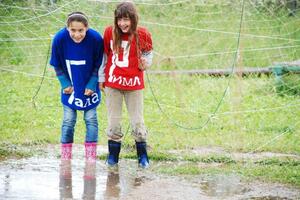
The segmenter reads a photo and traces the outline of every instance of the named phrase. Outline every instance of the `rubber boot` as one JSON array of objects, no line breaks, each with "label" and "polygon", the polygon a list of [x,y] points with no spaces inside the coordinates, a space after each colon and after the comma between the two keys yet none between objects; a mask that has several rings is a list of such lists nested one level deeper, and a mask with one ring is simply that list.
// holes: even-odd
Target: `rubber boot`
[{"label": "rubber boot", "polygon": [[147,146],[146,142],[136,142],[136,146],[138,159],[139,166],[143,168],[147,168],[149,165],[149,161],[147,153]]},{"label": "rubber boot", "polygon": [[72,158],[72,143],[68,143],[64,144],[61,144],[61,160],[71,160]]},{"label": "rubber boot", "polygon": [[87,162],[96,162],[97,148],[97,143],[95,142],[87,143],[86,141],[85,146],[85,158]]},{"label": "rubber boot", "polygon": [[108,147],[109,153],[108,157],[107,162],[110,167],[116,166],[118,163],[120,150],[121,148],[121,144],[120,142],[116,142],[112,140],[108,140]]}]

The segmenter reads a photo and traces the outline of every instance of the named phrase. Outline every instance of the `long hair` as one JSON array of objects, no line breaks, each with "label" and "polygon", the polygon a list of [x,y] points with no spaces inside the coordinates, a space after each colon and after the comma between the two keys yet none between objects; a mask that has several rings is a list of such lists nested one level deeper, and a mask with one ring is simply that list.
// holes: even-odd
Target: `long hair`
[{"label": "long hair", "polygon": [[121,48],[121,44],[122,38],[121,40],[122,31],[118,26],[118,19],[125,17],[130,19],[131,23],[131,26],[129,32],[130,35],[128,40],[129,40],[128,44],[127,49],[131,42],[133,37],[136,38],[137,50],[139,53],[139,41],[137,31],[138,20],[138,16],[137,11],[134,4],[131,2],[125,1],[127,2],[122,2],[118,4],[114,12],[114,20],[113,39],[113,50],[118,53]]}]

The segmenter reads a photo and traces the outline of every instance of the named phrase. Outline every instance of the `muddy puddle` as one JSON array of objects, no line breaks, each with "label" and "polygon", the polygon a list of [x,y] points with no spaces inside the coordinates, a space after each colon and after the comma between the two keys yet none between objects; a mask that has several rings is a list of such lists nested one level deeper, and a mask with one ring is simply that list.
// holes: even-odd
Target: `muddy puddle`
[{"label": "muddy puddle", "polygon": [[[59,152],[59,147],[49,148],[48,154],[19,160],[12,159],[4,161],[0,163],[0,199],[23,200],[43,200],[62,199],[66,200],[77,199],[93,199],[154,200],[177,200],[224,199],[229,200],[240,199],[263,200],[300,199],[300,190],[277,184],[268,184],[260,182],[253,182],[249,183],[243,182],[239,176],[234,174],[228,175],[213,175],[199,176],[191,178],[168,176],[155,173],[151,168],[155,168],[162,166],[158,163],[152,163],[150,169],[145,170],[138,168],[135,160],[121,160],[118,168],[108,169],[105,164],[105,161],[99,160],[95,163],[86,163],[83,156],[84,149],[79,145],[73,148],[73,158],[71,162],[61,162],[57,156]],[[107,149],[99,149],[99,153],[105,152]]]}]

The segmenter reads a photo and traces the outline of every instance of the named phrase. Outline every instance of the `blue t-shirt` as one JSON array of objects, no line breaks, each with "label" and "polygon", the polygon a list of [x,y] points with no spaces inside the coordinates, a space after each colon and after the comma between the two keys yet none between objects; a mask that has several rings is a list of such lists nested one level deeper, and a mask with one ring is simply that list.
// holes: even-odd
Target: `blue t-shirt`
[{"label": "blue t-shirt", "polygon": [[[72,94],[64,94],[62,89],[61,96],[61,100],[64,105],[76,110],[88,110],[97,106],[101,100],[101,94],[97,85],[98,70],[102,62],[103,52],[103,40],[100,34],[96,31],[90,28],[87,30],[85,38],[79,43],[75,43],[70,36],[67,29],[63,27],[55,36],[53,40],[50,64],[54,67],[56,71],[60,71],[63,77],[70,82],[70,86],[73,86],[74,90]],[[95,92],[90,96],[84,95],[85,89],[87,88],[91,89]]]}]

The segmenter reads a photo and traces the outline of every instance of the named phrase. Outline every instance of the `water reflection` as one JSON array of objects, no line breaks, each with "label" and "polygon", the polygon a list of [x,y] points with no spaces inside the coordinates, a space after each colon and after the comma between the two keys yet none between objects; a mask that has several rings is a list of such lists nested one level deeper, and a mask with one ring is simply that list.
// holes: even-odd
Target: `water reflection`
[{"label": "water reflection", "polygon": [[150,170],[141,170],[136,167],[136,162],[130,160],[121,162],[118,169],[108,169],[106,165],[100,161],[93,163],[85,163],[84,157],[70,161],[62,161],[53,157],[40,158],[32,157],[32,158],[16,160],[9,160],[0,164],[0,199],[18,200],[23,199],[45,199],[49,200],[64,199],[106,199],[110,200],[119,199],[127,200],[138,199],[151,199],[155,200],[170,199],[242,199],[300,199],[299,189],[270,183],[266,184],[258,181],[252,182],[244,182],[237,174],[211,175],[195,177],[191,182],[181,178],[159,175]]},{"label": "water reflection", "polygon": [[135,178],[134,179],[133,187],[134,185],[135,187],[140,186],[144,183],[145,183],[146,179],[146,177],[144,176],[140,176]]},{"label": "water reflection", "polygon": [[203,180],[200,186],[200,187],[204,193],[205,193],[209,196],[220,197],[224,197],[242,194],[246,193],[250,191],[250,189],[243,184],[239,176],[233,175],[216,175],[214,176],[210,176],[205,179],[207,180]]},{"label": "water reflection", "polygon": [[107,175],[106,188],[105,193],[104,195],[105,199],[118,199],[120,196],[121,189],[120,186],[120,181],[119,170],[118,166],[110,169],[108,169]]},{"label": "water reflection", "polygon": [[60,173],[59,178],[60,176],[59,183],[59,190],[60,198],[61,200],[66,199],[73,199],[72,188],[72,167],[71,160],[62,160],[60,166]]},{"label": "water reflection", "polygon": [[85,165],[84,174],[83,179],[84,177],[84,189],[82,197],[82,199],[87,200],[93,200],[95,199],[96,191],[96,162],[86,162]]},{"label": "water reflection", "polygon": [[[66,161],[67,160],[63,160],[60,165],[60,169],[59,190],[60,198],[61,200],[68,199],[73,199],[73,195],[72,188],[73,188],[72,181],[72,164],[70,160]],[[85,162],[84,175],[83,174],[84,185],[82,197],[82,199],[87,200],[94,200],[96,195],[96,163],[94,162]]]}]

